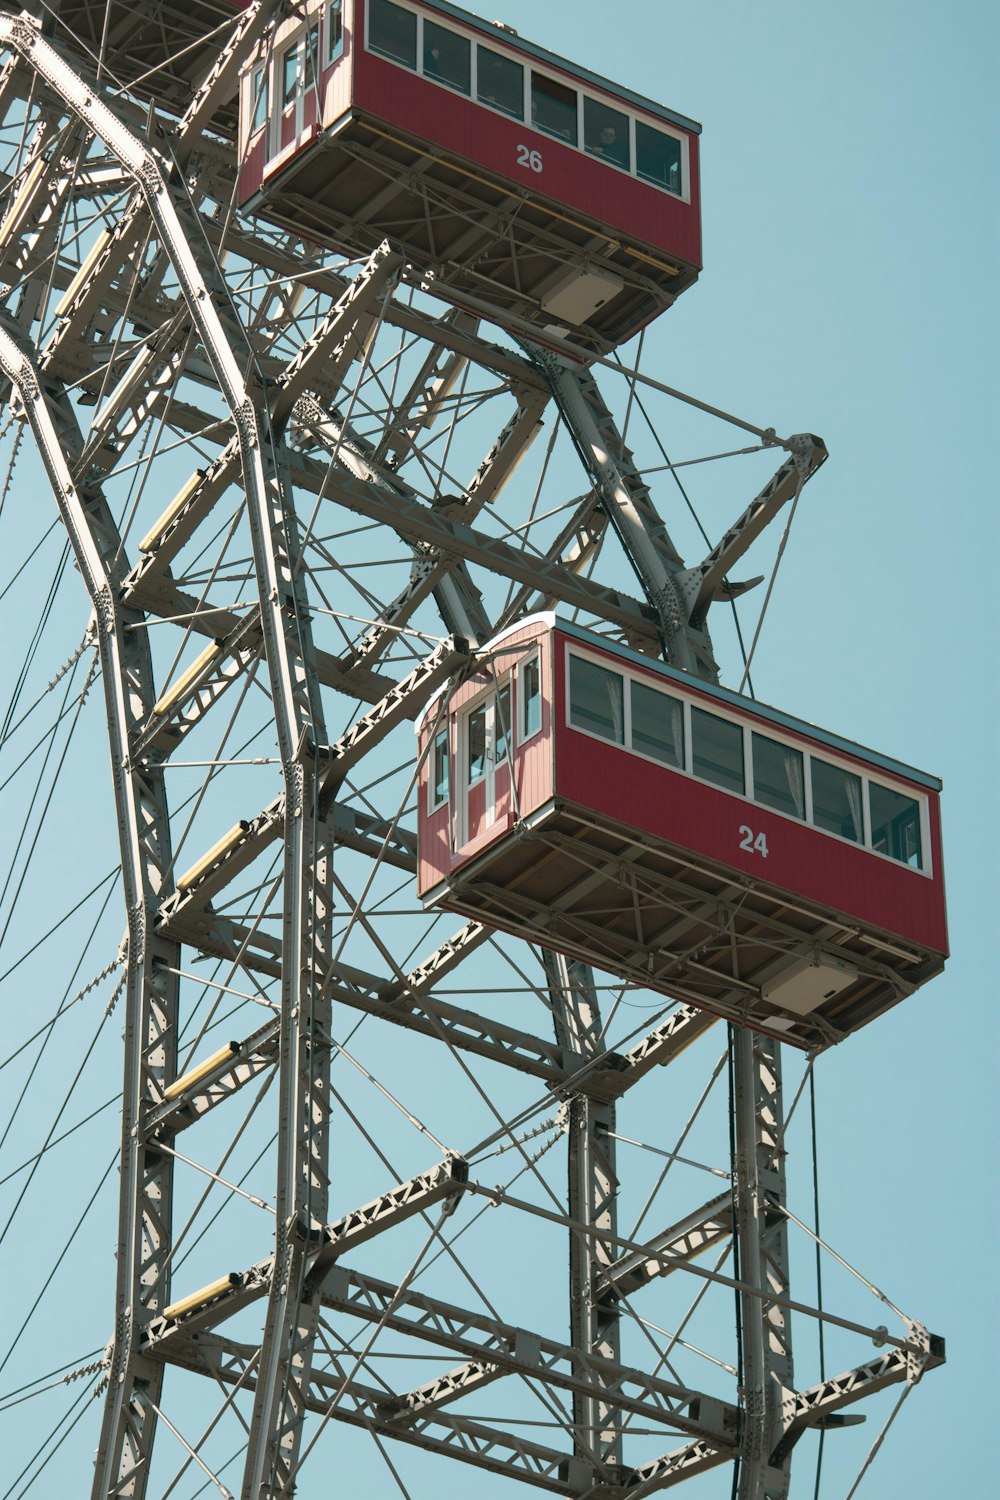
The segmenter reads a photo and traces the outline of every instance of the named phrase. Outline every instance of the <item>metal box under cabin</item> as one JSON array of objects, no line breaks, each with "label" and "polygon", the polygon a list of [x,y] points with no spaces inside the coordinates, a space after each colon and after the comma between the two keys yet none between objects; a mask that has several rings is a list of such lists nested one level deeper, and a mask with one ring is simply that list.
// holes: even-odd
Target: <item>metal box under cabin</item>
[{"label": "metal box under cabin", "polygon": [[647,987],[811,1049],[836,1042],[913,992],[943,968],[947,945],[937,779],[752,701],[698,681],[546,614],[531,618],[484,646],[477,673],[429,703],[417,726],[420,762],[418,891],[425,905],[461,913],[592,964],[634,985]]},{"label": "metal box under cabin", "polygon": [[239,202],[243,208],[312,242],[366,255],[386,238],[401,248],[425,287],[448,300],[537,337],[556,334],[594,351],[607,350],[634,334],[696,279],[701,263],[697,124],[522,40],[507,26],[482,20],[440,0],[308,0],[295,17],[279,24],[263,51],[245,70],[241,85]]}]

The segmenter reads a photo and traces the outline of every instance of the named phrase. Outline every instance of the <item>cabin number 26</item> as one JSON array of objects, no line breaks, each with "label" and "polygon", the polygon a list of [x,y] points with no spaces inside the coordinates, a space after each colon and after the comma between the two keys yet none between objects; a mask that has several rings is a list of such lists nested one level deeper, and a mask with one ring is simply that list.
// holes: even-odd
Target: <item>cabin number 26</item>
[{"label": "cabin number 26", "polygon": [[755,834],[747,824],[741,824],[738,830],[740,837],[739,849],[754,853],[759,853],[762,857],[767,858],[769,854],[765,832]]},{"label": "cabin number 26", "polygon": [[543,162],[541,154],[537,149],[530,148],[525,144],[518,144],[516,148],[518,165],[529,167],[534,173],[541,173],[543,169]]}]

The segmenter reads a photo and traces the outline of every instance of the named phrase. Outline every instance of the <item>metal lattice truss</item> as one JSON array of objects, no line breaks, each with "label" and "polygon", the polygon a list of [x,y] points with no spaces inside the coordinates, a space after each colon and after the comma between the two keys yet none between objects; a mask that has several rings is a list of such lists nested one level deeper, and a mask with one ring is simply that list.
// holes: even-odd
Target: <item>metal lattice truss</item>
[{"label": "metal lattice truss", "polygon": [[[569,1496],[642,1496],[738,1458],[742,1496],[785,1497],[795,1441],[886,1384],[915,1381],[942,1353],[917,1324],[903,1327],[882,1356],[802,1391],[793,1384],[791,1314],[817,1315],[789,1293],[780,1046],[736,1029],[731,1053],[736,1144],[721,1189],[623,1233],[616,1111],[712,1030],[712,1014],[678,1003],[615,1043],[595,974],[582,963],[497,937],[476,921],[449,932],[408,910],[391,925],[415,873],[412,722],[441,685],[464,673],[492,631],[535,608],[556,606],[685,669],[716,678],[707,609],[742,592],[729,570],[826,457],[818,438],[789,439],[776,472],[700,566],[684,566],[590,368],[488,335],[477,319],[401,290],[408,270],[388,241],[356,264],[232,217],[236,154],[222,133],[241,63],[275,7],[257,4],[230,25],[197,78],[170,67],[156,114],[94,80],[28,13],[0,13],[0,98],[12,148],[0,227],[0,365],[13,415],[30,429],[94,611],[110,741],[128,931],[117,1279],[94,1497],[160,1494],[152,1437],[164,1423],[211,1478],[210,1444],[171,1382],[202,1377],[221,1400],[214,1424],[239,1421],[242,1500],[292,1494],[303,1462],[331,1421]],[[398,1174],[337,1082],[354,1059],[348,1037],[363,1021],[383,1057],[405,1042],[413,1087],[438,1054],[493,1124],[485,1144],[513,1152],[524,1191],[490,1183],[475,1152],[443,1147],[432,1169]],[[543,1234],[557,1239],[561,1301],[529,1308],[562,1335],[500,1317],[453,1243],[488,1210],[523,1287]],[[677,1333],[654,1341],[644,1300],[679,1285],[739,1298],[743,1363],[714,1362],[704,1388],[677,1369],[690,1345]],[[548,510],[510,483],[547,416],[583,468],[583,493]],[[257,1216],[224,1246],[225,1216],[205,1210],[202,1290],[176,1270],[204,1201],[186,1184],[222,1141],[220,1166],[196,1179],[238,1190]],[[372,1174],[393,1184],[362,1207],[333,1215],[351,1164],[331,1146],[332,1121],[361,1133]],[[274,1130],[252,1191],[230,1185],[223,1165],[262,1115],[265,1098]],[[428,1380],[376,1361],[387,1332],[438,1362]],[[371,1069],[356,1064],[400,1128],[435,1139]],[[428,1250],[448,1264],[458,1303],[416,1285]],[[195,967],[210,1016],[181,1044]],[[187,760],[209,767],[185,805],[167,794]],[[221,1047],[208,1035],[221,997],[244,1030]],[[516,1400],[542,1407],[548,1440],[523,1435]],[[554,1143],[567,1149],[559,1191],[538,1163]],[[483,1402],[514,1390],[514,1404],[482,1418]],[[867,1324],[820,1315],[868,1336]]]}]

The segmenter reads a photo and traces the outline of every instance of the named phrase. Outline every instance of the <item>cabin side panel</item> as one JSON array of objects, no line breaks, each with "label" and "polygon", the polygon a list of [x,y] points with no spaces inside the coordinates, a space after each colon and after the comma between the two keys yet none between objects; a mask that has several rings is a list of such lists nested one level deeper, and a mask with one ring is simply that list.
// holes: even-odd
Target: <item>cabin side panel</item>
[{"label": "cabin side panel", "polygon": [[564,639],[558,636],[555,657],[556,716],[556,801],[572,804],[613,822],[654,836],[681,853],[688,851],[753,882],[867,924],[938,954],[947,954],[937,795],[929,796],[933,877],[772,811],[764,806],[572,728],[568,723]]},{"label": "cabin side panel", "polygon": [[[464,162],[506,179],[528,197],[542,197],[576,210],[695,268],[701,267],[697,138],[688,134],[690,202],[637,180],[538,131],[525,122],[510,119],[357,47],[355,62],[354,104],[359,111],[412,137],[415,132]],[[541,170],[532,169],[532,152],[541,160]]]}]

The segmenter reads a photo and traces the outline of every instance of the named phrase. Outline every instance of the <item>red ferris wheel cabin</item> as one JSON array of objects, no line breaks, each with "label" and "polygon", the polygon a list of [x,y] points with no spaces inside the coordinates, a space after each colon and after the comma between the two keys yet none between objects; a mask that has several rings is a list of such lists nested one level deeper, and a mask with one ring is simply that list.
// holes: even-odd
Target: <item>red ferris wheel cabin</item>
[{"label": "red ferris wheel cabin", "polygon": [[546,330],[601,351],[633,335],[696,279],[701,263],[697,123],[526,42],[503,24],[487,22],[439,0],[307,0],[275,32],[242,76],[239,199],[244,208],[317,243],[365,255],[388,237],[418,266],[425,285],[454,302],[542,335]]},{"label": "red ferris wheel cabin", "polygon": [[481,651],[477,673],[431,701],[417,725],[420,758],[418,891],[425,905],[456,911],[592,964],[597,968],[811,1049],[841,1040],[942,970],[947,944],[939,811],[939,780],[724,689],[713,687],[549,615],[538,615],[499,635]]}]

